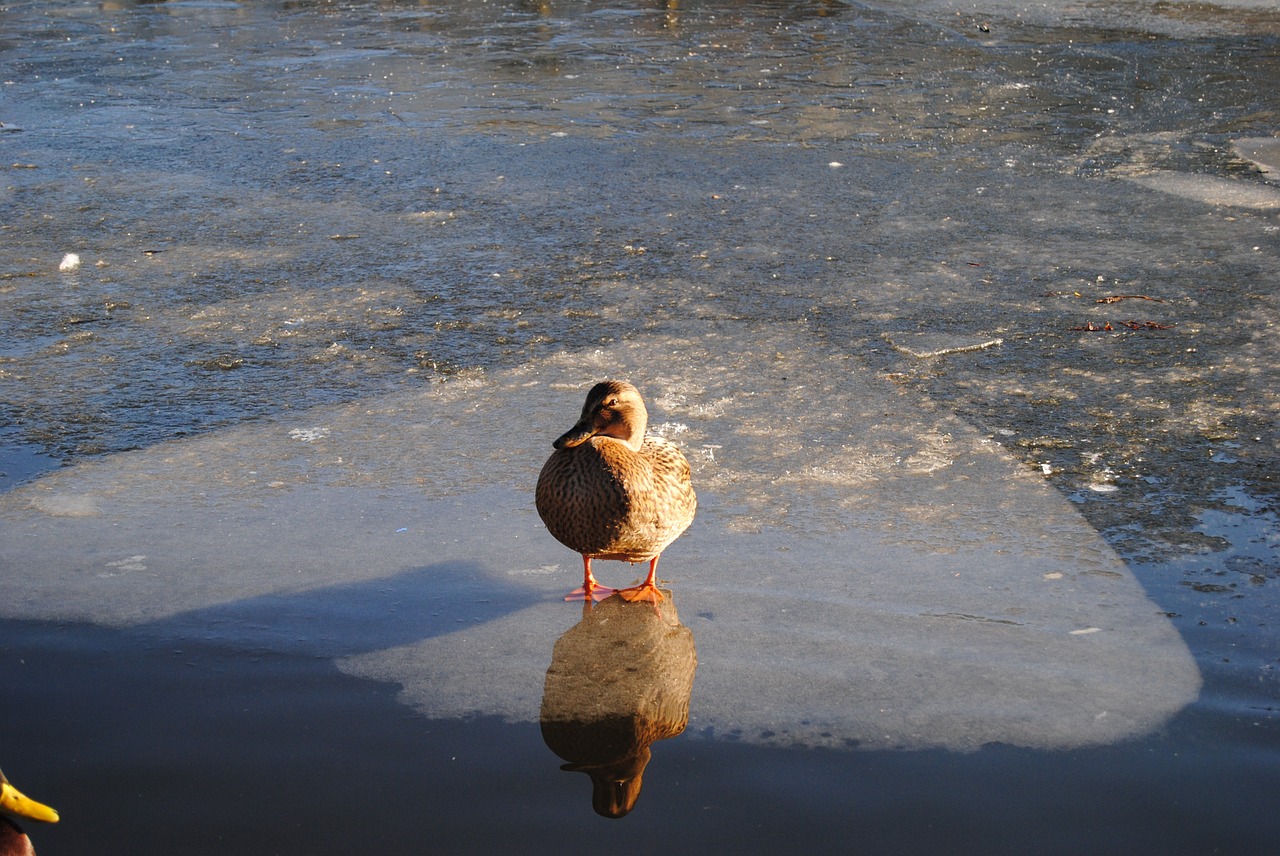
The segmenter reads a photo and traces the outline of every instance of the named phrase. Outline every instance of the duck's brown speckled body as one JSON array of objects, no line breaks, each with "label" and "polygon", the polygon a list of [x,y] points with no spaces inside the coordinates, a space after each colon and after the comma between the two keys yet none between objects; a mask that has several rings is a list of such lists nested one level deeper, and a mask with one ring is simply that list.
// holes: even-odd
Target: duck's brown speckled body
[{"label": "duck's brown speckled body", "polygon": [[584,556],[584,585],[566,599],[589,598],[599,600],[614,591],[596,583],[591,572],[592,558],[651,563],[645,583],[622,591],[625,598],[659,601],[663,597],[654,584],[658,555],[691,524],[697,507],[688,462],[677,447],[658,438],[646,438],[647,411],[640,393],[630,383],[610,380],[597,384],[589,393],[578,423],[554,442],[555,450],[542,469],[536,489],[536,508],[551,534],[563,544]]}]

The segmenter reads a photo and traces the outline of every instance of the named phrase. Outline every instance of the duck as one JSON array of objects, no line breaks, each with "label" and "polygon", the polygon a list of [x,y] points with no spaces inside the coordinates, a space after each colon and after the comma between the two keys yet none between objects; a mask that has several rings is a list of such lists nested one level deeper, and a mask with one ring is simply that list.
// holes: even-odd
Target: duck
[{"label": "duck", "polygon": [[[541,470],[536,487],[536,509],[552,537],[583,557],[583,584],[564,599],[600,601],[618,592],[627,601],[648,601],[656,605],[665,600],[655,581],[660,553],[689,527],[696,513],[697,502],[688,461],[678,447],[658,437],[645,437],[649,414],[638,388],[626,381],[608,380],[595,384],[588,393],[578,422],[553,442],[553,452]],[[642,583],[622,590],[601,585],[593,576],[592,560],[618,560],[632,563],[649,562],[648,576]]]},{"label": "duck", "polygon": [[59,815],[54,809],[28,798],[15,788],[0,770],[0,856],[34,856],[35,852],[28,836],[11,818],[22,818],[53,823],[59,821]]}]

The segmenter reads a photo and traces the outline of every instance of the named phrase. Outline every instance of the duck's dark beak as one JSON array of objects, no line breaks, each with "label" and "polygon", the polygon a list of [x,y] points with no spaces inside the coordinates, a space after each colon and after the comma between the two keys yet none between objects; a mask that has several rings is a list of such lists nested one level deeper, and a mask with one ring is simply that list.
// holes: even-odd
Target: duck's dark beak
[{"label": "duck's dark beak", "polygon": [[581,421],[553,442],[553,447],[558,450],[570,448],[580,445],[598,433],[597,429],[590,422]]},{"label": "duck's dark beak", "polygon": [[10,815],[43,822],[56,823],[60,819],[57,811],[25,796],[8,782],[0,778],[0,811]]}]

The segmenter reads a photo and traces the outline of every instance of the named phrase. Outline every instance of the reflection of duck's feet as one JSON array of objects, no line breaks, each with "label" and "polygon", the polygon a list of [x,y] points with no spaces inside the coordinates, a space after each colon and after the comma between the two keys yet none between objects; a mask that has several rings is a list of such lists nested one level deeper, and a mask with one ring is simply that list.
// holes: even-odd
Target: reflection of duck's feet
[{"label": "reflection of duck's feet", "polygon": [[588,601],[599,602],[614,594],[616,590],[596,583],[592,583],[578,588],[568,594],[564,598],[565,601]]}]

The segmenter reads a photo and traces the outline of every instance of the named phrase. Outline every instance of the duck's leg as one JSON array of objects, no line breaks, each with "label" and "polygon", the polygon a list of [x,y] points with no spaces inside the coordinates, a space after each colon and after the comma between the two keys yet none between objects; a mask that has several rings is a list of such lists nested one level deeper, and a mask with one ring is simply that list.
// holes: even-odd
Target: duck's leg
[{"label": "duck's leg", "polygon": [[656,605],[661,603],[665,600],[665,596],[656,586],[656,568],[659,556],[655,556],[650,560],[648,576],[645,581],[639,585],[619,590],[618,593],[629,602],[647,601]]},{"label": "duck's leg", "polygon": [[583,586],[567,594],[564,599],[568,601],[588,600],[595,601],[601,601],[613,594],[615,590],[600,584],[595,580],[591,570],[591,557],[583,553],[584,575]]}]

